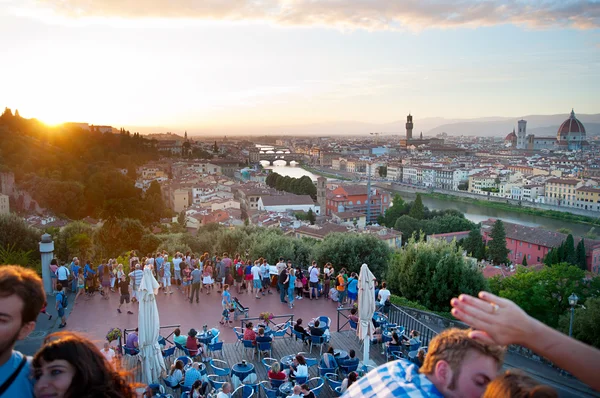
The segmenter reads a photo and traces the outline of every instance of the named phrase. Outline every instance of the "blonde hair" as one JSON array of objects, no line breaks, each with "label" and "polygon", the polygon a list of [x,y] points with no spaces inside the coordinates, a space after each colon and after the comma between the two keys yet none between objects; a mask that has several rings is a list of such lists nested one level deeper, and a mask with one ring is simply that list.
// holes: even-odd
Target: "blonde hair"
[{"label": "blonde hair", "polygon": [[557,392],[551,387],[539,384],[535,379],[517,370],[507,370],[504,374],[498,377],[489,383],[483,395],[483,398],[558,398]]},{"label": "blonde hair", "polygon": [[464,329],[452,328],[443,331],[430,341],[427,354],[419,372],[426,375],[432,375],[438,362],[443,360],[448,363],[453,372],[453,383],[457,380],[461,367],[467,355],[470,351],[474,351],[480,354],[491,358],[495,360],[499,369],[503,361],[504,351],[502,347],[494,345],[488,345],[469,337],[469,333],[472,329]]}]

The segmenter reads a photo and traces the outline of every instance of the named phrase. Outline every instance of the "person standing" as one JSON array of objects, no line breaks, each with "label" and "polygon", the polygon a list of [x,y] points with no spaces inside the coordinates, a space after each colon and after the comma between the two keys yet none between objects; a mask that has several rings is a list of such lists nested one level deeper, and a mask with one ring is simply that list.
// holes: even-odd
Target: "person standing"
[{"label": "person standing", "polygon": [[111,365],[116,367],[115,359],[116,355],[114,350],[110,347],[110,343],[109,342],[105,342],[102,350],[100,350],[100,351],[104,357]]},{"label": "person standing", "polygon": [[318,287],[320,271],[317,265],[317,261],[313,261],[311,267],[309,267],[309,274],[310,294],[310,298],[311,300],[316,299],[318,299]]},{"label": "person standing", "polygon": [[246,292],[248,293],[252,291],[253,291],[252,285],[253,281],[252,272],[251,274],[252,264],[250,260],[246,260],[244,267],[244,276]]},{"label": "person standing", "polygon": [[111,274],[111,271],[108,263],[102,266],[102,290],[104,298],[105,299],[109,299],[110,295],[109,294]]},{"label": "person standing", "polygon": [[109,260],[110,280],[110,291],[114,293],[115,284],[118,279],[117,278],[117,268],[116,259],[111,259]]},{"label": "person standing", "polygon": [[261,273],[259,265],[259,260],[255,260],[253,267],[251,268],[251,272],[253,279],[253,287],[255,294],[255,298],[260,300],[260,296],[258,296],[259,291],[263,290],[262,289],[261,278]]},{"label": "person standing", "polygon": [[163,276],[162,278],[164,294],[173,294],[172,288],[171,286],[172,282],[171,277],[171,264],[168,259],[168,254],[164,254],[164,260],[162,266],[163,272]]},{"label": "person standing", "polygon": [[52,285],[53,294],[56,294],[57,277],[56,273],[58,268],[58,260],[54,257],[51,261],[49,266],[50,270],[50,274]]},{"label": "person standing", "polygon": [[77,292],[74,300],[74,304],[78,303],[77,302],[77,298],[85,292],[85,280],[82,270],[78,275],[76,281],[77,290],[75,291]]},{"label": "person standing", "polygon": [[339,273],[337,277],[337,282],[336,289],[338,293],[338,304],[339,302],[338,309],[344,308],[343,307],[343,303],[345,298],[346,286],[346,285],[343,273],[343,268]]},{"label": "person standing", "polygon": [[189,299],[191,304],[193,302],[194,294],[195,294],[196,299],[196,303],[199,303],[199,292],[201,291],[202,279],[202,274],[199,268],[195,267],[192,271],[190,275],[191,281],[191,293]]},{"label": "person standing", "polygon": [[288,275],[288,279],[286,283],[284,285],[284,289],[287,284],[288,299],[289,301],[289,308],[293,308],[294,306],[294,294],[296,277],[295,275],[295,271],[292,267],[289,271]]},{"label": "person standing", "polygon": [[332,276],[334,276],[332,268],[332,264],[328,262],[325,267],[323,272],[324,276],[323,278],[324,284],[324,293],[323,293],[326,299],[330,298],[329,297],[330,284]]},{"label": "person standing", "polygon": [[191,284],[191,271],[190,267],[186,263],[182,261],[180,265],[181,269],[183,293],[186,298],[190,298]]},{"label": "person standing", "polygon": [[63,329],[66,325],[65,309],[66,299],[66,292],[64,292],[61,284],[57,284],[56,287],[57,291],[56,298],[56,304],[55,304],[58,315],[61,319],[61,323],[58,327]]},{"label": "person standing", "polygon": [[349,305],[352,306],[356,302],[358,293],[358,275],[354,272],[353,272],[348,280],[347,286],[347,290]]},{"label": "person standing", "polygon": [[46,301],[46,295],[40,278],[34,271],[13,265],[0,266],[0,310],[3,314],[0,329],[0,385],[4,390],[0,396],[5,397],[33,397],[33,383],[31,377],[31,367],[27,357],[13,348],[18,340],[23,340],[35,329],[37,317]]},{"label": "person standing", "polygon": [[181,271],[181,265],[182,261],[181,257],[181,253],[177,252],[176,253],[172,262],[173,263],[174,273],[175,282],[177,286],[181,285],[182,280]]},{"label": "person standing", "polygon": [[135,302],[137,301],[138,290],[141,284],[141,283],[143,276],[143,271],[141,270],[141,266],[138,262],[135,266],[135,270],[128,275],[131,281],[132,287],[132,301]]},{"label": "person standing", "polygon": [[56,272],[58,283],[60,283],[63,287],[65,295],[66,293],[66,289],[68,288],[69,284],[68,280],[69,278],[70,272],[68,268],[63,264],[61,264],[58,268]]},{"label": "person standing", "polygon": [[232,271],[232,267],[233,263],[232,259],[229,257],[227,252],[223,252],[223,257],[221,261],[225,267],[225,275],[229,275]]},{"label": "person standing", "polygon": [[[281,303],[288,303],[285,299],[285,297],[287,293],[286,282],[288,282],[288,287],[289,285],[288,272],[289,272],[287,267],[284,267],[278,276],[278,288],[280,295],[280,299]],[[290,265],[292,261],[288,261],[288,265]],[[291,266],[290,269],[291,271]]]},{"label": "person standing", "polygon": [[77,257],[74,257],[72,262],[71,265],[71,272],[73,276],[73,279],[71,287],[72,292],[77,292],[78,278],[81,267],[79,265],[79,261]]},{"label": "person standing", "polygon": [[[130,303],[129,282],[126,277],[124,274],[118,284],[118,288],[120,292],[120,302],[118,307],[117,310],[118,313],[121,313],[121,307],[124,303],[128,304]],[[129,314],[133,314],[133,312],[129,310],[126,312]]]},{"label": "person standing", "polygon": [[221,258],[217,256],[216,259],[216,267],[217,275],[218,291],[216,292],[220,293],[223,289],[223,285],[225,284],[226,274],[226,269],[225,265],[221,259]]},{"label": "person standing", "polygon": [[263,262],[261,266],[262,284],[263,289],[262,292],[263,297],[265,294],[265,290],[266,288],[268,294],[272,294],[270,287],[271,287],[270,272],[270,267],[267,260],[263,258]]},{"label": "person standing", "polygon": [[213,272],[214,272],[211,260],[207,259],[206,258],[202,274],[203,275],[203,279],[202,281],[207,291],[207,295],[211,293],[210,292],[213,286],[214,281],[213,276]]},{"label": "person standing", "polygon": [[232,323],[232,321],[229,321],[229,317],[228,313],[230,308],[232,308],[231,294],[230,294],[229,290],[229,286],[228,284],[224,284],[223,288],[222,299],[222,317],[219,324]]}]

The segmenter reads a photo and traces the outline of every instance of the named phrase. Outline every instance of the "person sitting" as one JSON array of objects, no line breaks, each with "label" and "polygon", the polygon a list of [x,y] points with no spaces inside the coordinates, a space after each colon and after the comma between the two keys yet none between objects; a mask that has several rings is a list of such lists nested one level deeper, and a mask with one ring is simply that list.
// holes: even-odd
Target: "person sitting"
[{"label": "person sitting", "polygon": [[308,332],[306,330],[302,325],[303,320],[300,318],[298,319],[297,319],[296,323],[294,326],[294,330],[299,333],[301,333],[304,338],[305,338],[308,336]]},{"label": "person sitting", "polygon": [[325,330],[326,329],[318,327],[320,326],[320,322],[317,318],[314,322],[314,326],[310,328],[310,335],[313,336],[323,336],[325,332]]},{"label": "person sitting", "polygon": [[359,317],[356,315],[358,311],[357,310],[356,308],[352,308],[348,317],[349,320],[358,324],[359,322]]},{"label": "person sitting", "polygon": [[340,388],[340,393],[344,393],[352,384],[358,380],[358,374],[355,372],[350,372],[347,377],[343,380],[341,385]]},{"label": "person sitting", "polygon": [[337,364],[334,353],[334,349],[331,345],[328,350],[322,357],[320,361],[319,366],[322,368],[332,369],[333,368],[337,368]]},{"label": "person sitting", "polygon": [[134,331],[127,336],[126,344],[126,348],[132,350],[136,350],[138,349],[139,341],[138,333],[138,329],[137,327]]},{"label": "person sitting", "polygon": [[262,343],[271,342],[273,337],[265,335],[265,330],[263,327],[259,327],[258,332],[258,334],[255,339],[256,343]]},{"label": "person sitting", "polygon": [[302,391],[302,389],[300,385],[295,385],[293,388],[292,394],[287,397],[288,398],[303,398]]},{"label": "person sitting", "polygon": [[229,398],[231,397],[232,387],[231,383],[227,382],[225,382],[222,387],[220,393],[219,391],[216,398]]},{"label": "person sitting", "polygon": [[209,383],[208,382],[204,382],[200,380],[196,380],[192,386],[191,389],[191,398],[202,398],[206,396],[209,387]]},{"label": "person sitting", "polygon": [[428,345],[429,349],[423,365],[418,371],[411,362],[400,360],[385,363],[358,380],[346,391],[344,396],[348,398],[360,397],[365,398],[372,398],[388,396],[408,396],[463,397],[474,396],[478,397],[482,395],[488,383],[495,378],[502,365],[504,352],[503,347],[487,343],[470,337],[471,330],[464,330],[456,328],[451,328],[443,331],[432,339]]},{"label": "person sitting", "polygon": [[391,336],[391,341],[387,342],[388,347],[397,347],[401,346],[402,342],[400,337],[399,336],[396,332],[393,332]]},{"label": "person sitting", "polygon": [[174,343],[184,346],[186,344],[187,340],[186,336],[181,335],[181,332],[179,328],[176,328],[174,331],[174,337],[173,339]]},{"label": "person sitting", "polygon": [[410,359],[419,369],[423,364],[425,359],[426,354],[424,349],[423,348],[419,348],[415,357]]},{"label": "person sitting", "polygon": [[523,397],[558,398],[558,394],[552,387],[538,383],[535,379],[517,370],[507,370],[504,374],[500,375],[490,382],[485,391],[482,398],[500,398]]},{"label": "person sitting", "polygon": [[178,360],[171,366],[171,370],[170,374],[164,379],[172,386],[176,386],[180,383],[183,378],[184,363],[180,360]]},{"label": "person sitting", "polygon": [[201,381],[200,364],[199,362],[193,362],[191,368],[188,369],[185,373],[184,381],[183,386],[187,388],[192,388],[192,387],[196,382]]},{"label": "person sitting", "polygon": [[278,380],[284,380],[288,377],[287,376],[285,372],[281,371],[280,363],[279,362],[275,362],[271,367],[271,368],[268,372],[268,377],[269,379]]},{"label": "person sitting", "polygon": [[190,356],[193,357],[198,356],[201,352],[200,345],[196,337],[197,335],[197,331],[193,328],[188,332],[188,336],[186,340],[186,344],[185,346],[189,351]]},{"label": "person sitting", "polygon": [[358,366],[360,360],[356,357],[356,353],[354,349],[350,349],[348,358],[343,360],[339,360],[339,364],[340,366],[349,367]]},{"label": "person sitting", "polygon": [[408,351],[410,348],[410,346],[416,345],[421,343],[420,340],[419,336],[419,332],[415,330],[411,330],[410,334],[408,339],[404,338],[404,340],[403,344],[405,345],[405,349]]},{"label": "person sitting", "polygon": [[291,366],[290,367],[288,375],[290,379],[294,380],[299,377],[303,378],[304,377],[308,378],[308,367],[306,363],[305,359],[303,355],[298,354],[295,357]]},{"label": "person sitting", "polygon": [[307,385],[306,383],[301,385],[301,391],[303,398],[316,398],[316,396],[313,391],[310,390],[308,384]]},{"label": "person sitting", "polygon": [[256,345],[256,334],[253,329],[253,324],[252,322],[248,322],[247,324],[246,322],[246,329],[244,330],[243,339],[252,341],[252,345]]}]

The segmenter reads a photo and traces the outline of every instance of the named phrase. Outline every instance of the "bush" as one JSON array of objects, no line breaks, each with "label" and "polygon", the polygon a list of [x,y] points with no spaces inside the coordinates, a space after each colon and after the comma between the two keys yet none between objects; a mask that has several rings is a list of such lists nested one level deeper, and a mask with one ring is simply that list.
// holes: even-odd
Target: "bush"
[{"label": "bush", "polygon": [[30,251],[37,257],[39,253],[39,247],[38,243],[40,239],[41,235],[40,231],[29,226],[25,221],[15,214],[9,214],[5,215],[0,215],[0,248],[8,249],[9,246],[12,246],[12,250],[21,251],[25,252]]}]

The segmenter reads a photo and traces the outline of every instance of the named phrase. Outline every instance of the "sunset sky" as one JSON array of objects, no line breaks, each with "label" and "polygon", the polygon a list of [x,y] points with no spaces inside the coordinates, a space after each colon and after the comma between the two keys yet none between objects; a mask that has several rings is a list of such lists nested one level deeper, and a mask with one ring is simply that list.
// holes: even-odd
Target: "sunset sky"
[{"label": "sunset sky", "polygon": [[48,123],[73,121],[120,126],[165,126],[192,131],[219,127],[303,124],[345,120],[382,123],[403,119],[409,111],[421,118],[432,117],[461,118],[566,113],[573,107],[580,113],[600,112],[600,2],[589,0],[502,1],[452,0],[331,0],[327,1],[291,0],[0,0],[0,58],[2,62],[0,85],[0,107],[18,108],[24,117],[36,117]]}]

